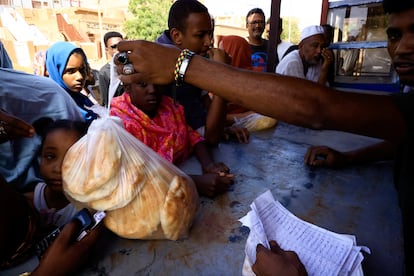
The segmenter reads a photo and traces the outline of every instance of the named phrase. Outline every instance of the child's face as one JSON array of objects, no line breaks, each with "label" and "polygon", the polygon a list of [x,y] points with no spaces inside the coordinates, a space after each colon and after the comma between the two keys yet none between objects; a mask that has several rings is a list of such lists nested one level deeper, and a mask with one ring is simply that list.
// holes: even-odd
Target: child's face
[{"label": "child's face", "polygon": [[211,45],[213,31],[213,27],[210,15],[207,13],[191,13],[185,22],[187,26],[184,32],[180,32],[180,35],[176,38],[173,37],[175,43],[179,48],[184,49],[188,49],[200,55],[205,56]]},{"label": "child's face", "polygon": [[69,89],[74,92],[80,92],[83,88],[85,84],[87,72],[85,63],[81,54],[77,53],[73,53],[69,58],[64,72],[62,78],[64,82]]},{"label": "child's face", "polygon": [[40,169],[41,175],[45,183],[54,191],[58,191],[62,192],[62,174],[61,169],[63,160],[65,155],[67,151],[80,137],[79,133],[75,130],[57,129],[47,134],[42,147]]},{"label": "child's face", "polygon": [[150,116],[153,116],[157,109],[161,101],[164,86],[161,86],[149,84],[139,84],[135,83],[130,85],[129,90],[131,101],[132,104]]}]

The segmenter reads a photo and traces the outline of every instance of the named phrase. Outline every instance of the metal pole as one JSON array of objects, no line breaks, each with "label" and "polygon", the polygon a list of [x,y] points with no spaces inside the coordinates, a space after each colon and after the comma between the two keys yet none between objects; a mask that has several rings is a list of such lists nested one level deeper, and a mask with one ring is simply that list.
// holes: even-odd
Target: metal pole
[{"label": "metal pole", "polygon": [[275,72],[276,63],[275,65],[277,50],[277,33],[279,29],[279,25],[280,11],[281,0],[272,0],[271,4],[270,27],[269,38],[269,42],[267,51],[268,57],[267,68],[267,72]]},{"label": "metal pole", "polygon": [[103,39],[104,36],[103,31],[102,21],[101,8],[101,0],[98,0],[98,14],[99,30],[100,36],[101,54],[101,59],[104,61],[106,61],[106,54],[105,45]]}]

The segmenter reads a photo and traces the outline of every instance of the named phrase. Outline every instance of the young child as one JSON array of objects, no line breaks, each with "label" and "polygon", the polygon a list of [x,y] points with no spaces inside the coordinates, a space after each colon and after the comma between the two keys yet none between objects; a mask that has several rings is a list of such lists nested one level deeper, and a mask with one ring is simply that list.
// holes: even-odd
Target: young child
[{"label": "young child", "polygon": [[45,182],[41,182],[36,185],[34,192],[26,194],[28,198],[33,200],[33,204],[40,215],[40,225],[46,229],[52,229],[62,226],[71,220],[77,212],[74,206],[67,199],[63,192],[62,185],[62,175],[61,168],[64,157],[68,149],[86,133],[87,129],[87,124],[81,121],[57,120],[49,125],[46,129],[43,138],[41,150],[40,173]]},{"label": "young child", "polygon": [[[168,23],[168,30],[165,30],[161,36],[156,39],[157,43],[173,45],[181,49],[187,49],[199,55],[211,58],[211,44],[213,37],[214,28],[212,19],[207,8],[200,1],[184,0],[178,0],[173,3],[169,10]],[[196,130],[204,136],[209,146],[215,146],[219,143],[224,131],[226,105],[224,100],[217,96],[210,98],[208,92],[184,82],[182,86],[176,87],[176,92],[174,96],[173,89],[166,89],[166,95],[174,98],[184,107],[185,117],[189,126]]]},{"label": "young child", "polygon": [[204,138],[186,123],[183,106],[175,104],[173,99],[167,96],[162,96],[168,86],[161,86],[142,83],[136,84],[126,85],[124,94],[112,100],[110,114],[118,117],[122,119],[126,130],[167,160],[176,164],[178,164],[188,158],[192,152],[193,152],[201,164],[203,173],[202,175],[191,175],[194,181],[200,194],[205,196],[212,197],[227,191],[227,187],[233,183],[233,175],[229,174],[229,168],[222,163],[215,163],[210,155]]},{"label": "young child", "polygon": [[56,82],[69,93],[69,94],[74,100],[80,109],[84,116],[85,120],[89,122],[97,118],[97,115],[85,107],[89,107],[95,104],[87,96],[81,93],[90,74],[90,68],[85,54],[83,50],[69,42],[57,42],[48,49],[46,53],[46,69],[48,76]]}]

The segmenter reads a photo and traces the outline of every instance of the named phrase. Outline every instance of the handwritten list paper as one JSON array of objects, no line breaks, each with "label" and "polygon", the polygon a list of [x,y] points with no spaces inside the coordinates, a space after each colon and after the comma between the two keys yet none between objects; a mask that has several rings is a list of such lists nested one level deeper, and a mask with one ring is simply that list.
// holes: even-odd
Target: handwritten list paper
[{"label": "handwritten list paper", "polygon": [[369,248],[356,246],[356,240],[354,236],[339,234],[330,231],[304,221],[295,216],[274,199],[270,191],[267,191],[255,199],[251,206],[251,211],[244,217],[239,220],[250,229],[250,233],[246,243],[246,257],[248,264],[254,264],[256,255],[256,246],[259,242],[269,249],[269,241],[276,240],[282,249],[295,251],[299,256],[309,275],[326,275],[330,276],[335,275],[356,275],[360,268],[360,264],[363,259],[361,249],[369,253]]}]

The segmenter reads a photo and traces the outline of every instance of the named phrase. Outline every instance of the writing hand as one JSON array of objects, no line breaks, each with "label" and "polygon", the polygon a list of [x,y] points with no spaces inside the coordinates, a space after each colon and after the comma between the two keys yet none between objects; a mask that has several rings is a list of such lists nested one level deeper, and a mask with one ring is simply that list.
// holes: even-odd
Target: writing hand
[{"label": "writing hand", "polygon": [[256,262],[253,264],[252,269],[255,274],[261,276],[303,276],[307,275],[306,269],[295,252],[291,251],[286,251],[280,248],[278,244],[274,241],[270,241],[271,250],[266,249],[262,244],[258,244],[256,250]]}]

